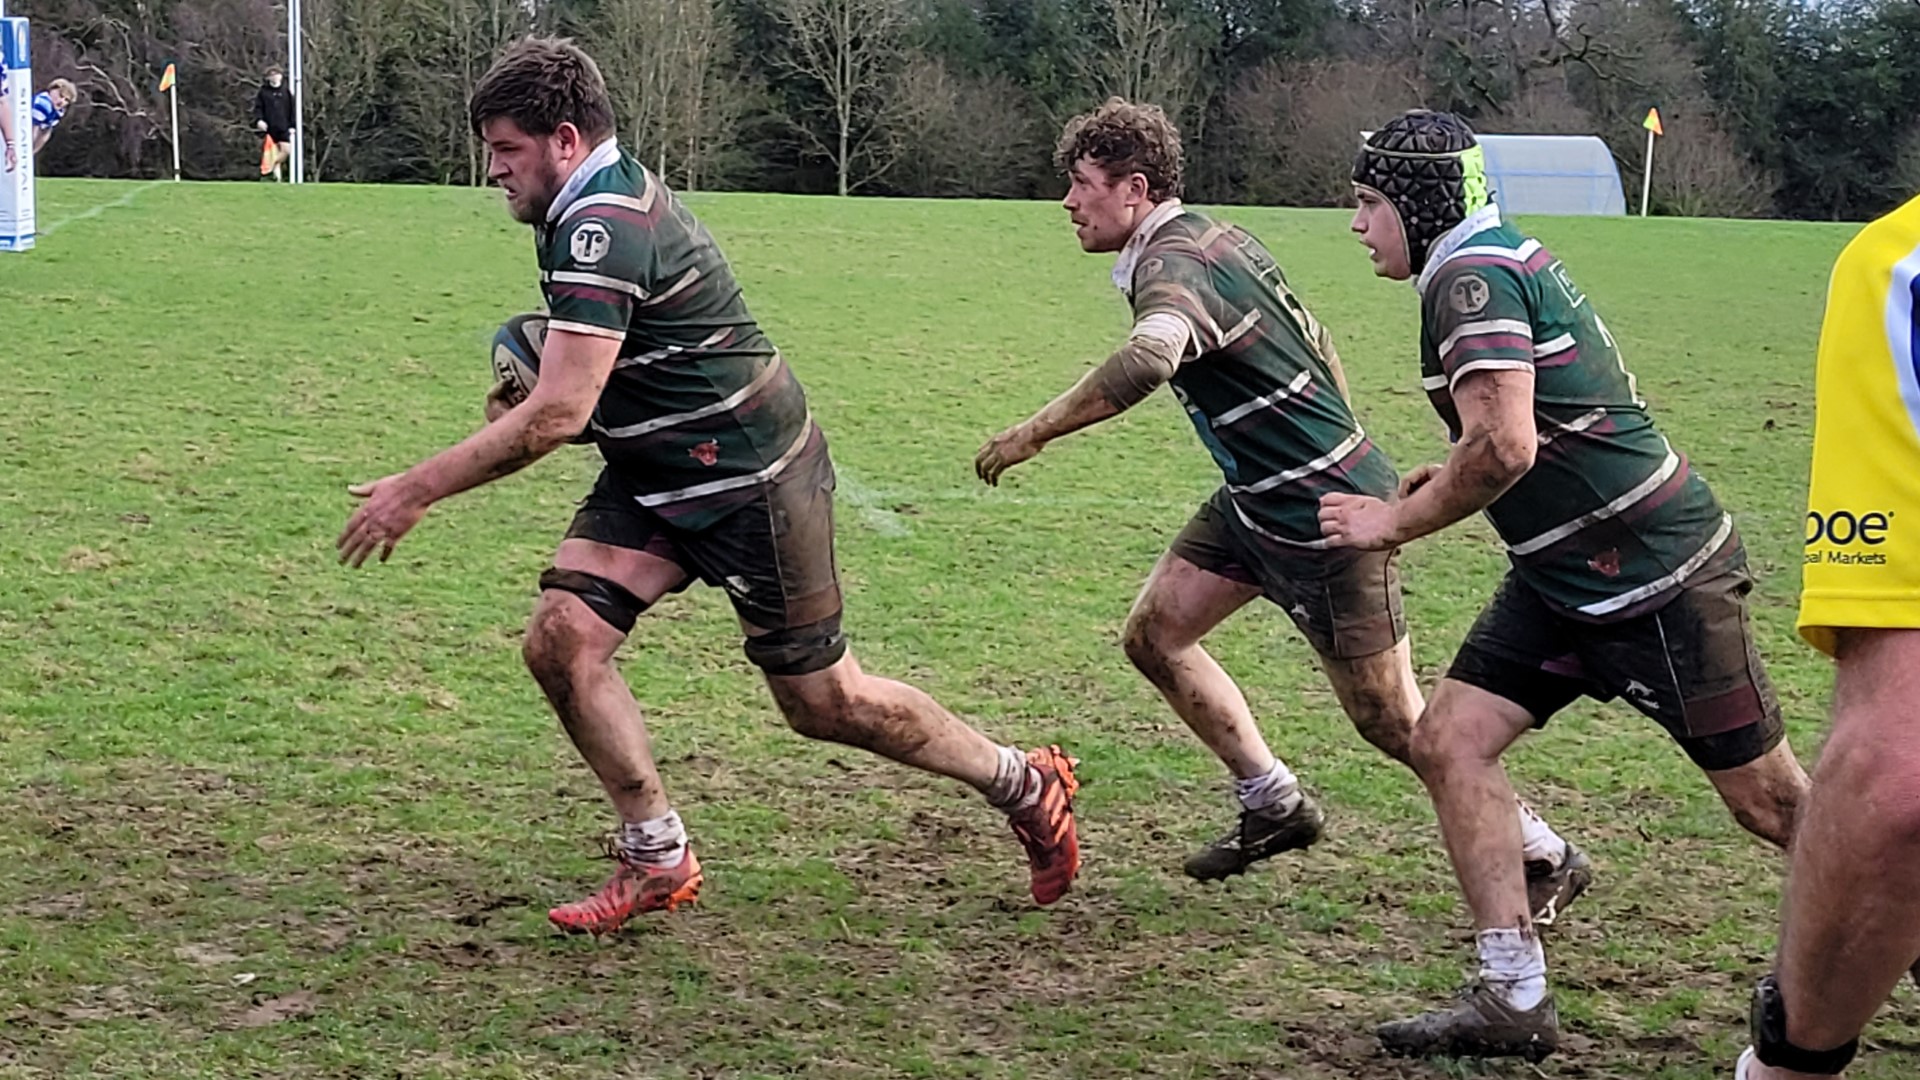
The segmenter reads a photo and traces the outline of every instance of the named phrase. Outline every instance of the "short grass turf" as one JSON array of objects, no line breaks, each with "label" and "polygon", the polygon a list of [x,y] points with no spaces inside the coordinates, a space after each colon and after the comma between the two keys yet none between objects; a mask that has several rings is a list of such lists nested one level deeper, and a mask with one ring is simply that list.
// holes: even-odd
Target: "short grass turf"
[{"label": "short grass turf", "polygon": [[[597,463],[579,447],[436,509],[387,565],[351,573],[331,557],[352,482],[398,470],[477,425],[492,327],[538,302],[530,238],[481,190],[43,182],[40,249],[0,260],[11,405],[0,422],[0,1076],[1226,1077],[1535,1076],[1525,1065],[1400,1062],[1377,1056],[1371,1026],[1444,998],[1468,966],[1467,921],[1419,785],[1357,740],[1283,614],[1259,604],[1220,629],[1210,644],[1244,686],[1269,738],[1331,810],[1324,843],[1222,887],[1195,886],[1176,867],[1232,819],[1222,771],[1126,663],[1116,635],[1138,582],[1218,477],[1168,396],[1050,449],[991,491],[971,477],[973,451],[1103,357],[1127,323],[1103,258],[1082,256],[1056,206],[699,195],[690,200],[730,253],[756,312],[796,366],[841,465],[840,546],[854,644],[868,668],[914,680],[1002,741],[1065,743],[1081,760],[1085,876],[1061,905],[1035,909],[1015,840],[970,792],[786,732],[743,656],[724,599],[699,589],[659,605],[622,655],[669,784],[710,872],[702,905],[601,941],[555,936],[543,911],[599,885],[608,810],[520,666],[517,642],[537,577]],[[1568,1044],[1541,1072],[1583,1078],[1724,1079],[1743,1041],[1747,992],[1772,950],[1780,861],[1744,836],[1660,730],[1623,707],[1583,705],[1524,742],[1510,760],[1521,789],[1597,859],[1599,882],[1548,941]],[[1791,635],[1812,403],[1812,357],[1826,273],[1849,228],[1804,224],[1545,219],[1530,222],[1604,312],[1661,423],[1737,514],[1759,576],[1755,620],[1802,756],[1817,751],[1831,673]],[[1341,213],[1236,209],[1339,338],[1365,425],[1403,467],[1436,458],[1445,443],[1418,387],[1413,290],[1373,279]],[[1503,568],[1491,534],[1477,521],[1404,553],[1409,612],[1422,676],[1437,675]],[[1915,1072],[1913,993],[1899,990],[1853,1076],[1886,1080]]]}]

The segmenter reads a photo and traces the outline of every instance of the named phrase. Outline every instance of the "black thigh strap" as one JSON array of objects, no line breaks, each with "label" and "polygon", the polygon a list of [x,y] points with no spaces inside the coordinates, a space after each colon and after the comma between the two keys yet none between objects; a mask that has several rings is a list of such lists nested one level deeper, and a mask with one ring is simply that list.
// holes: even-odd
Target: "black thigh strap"
[{"label": "black thigh strap", "polygon": [[631,631],[638,617],[650,606],[625,587],[609,579],[585,572],[550,568],[539,577],[539,589],[565,591],[580,597],[592,611],[609,624],[623,633]]}]

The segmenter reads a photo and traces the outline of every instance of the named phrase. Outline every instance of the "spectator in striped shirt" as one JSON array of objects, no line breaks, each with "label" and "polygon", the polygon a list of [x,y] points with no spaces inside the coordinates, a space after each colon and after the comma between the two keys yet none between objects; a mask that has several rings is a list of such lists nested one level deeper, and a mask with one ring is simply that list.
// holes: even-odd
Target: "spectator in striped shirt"
[{"label": "spectator in striped shirt", "polygon": [[38,155],[69,108],[77,98],[77,90],[72,82],[64,78],[59,78],[52,81],[47,90],[36,95],[32,100],[33,153]]}]

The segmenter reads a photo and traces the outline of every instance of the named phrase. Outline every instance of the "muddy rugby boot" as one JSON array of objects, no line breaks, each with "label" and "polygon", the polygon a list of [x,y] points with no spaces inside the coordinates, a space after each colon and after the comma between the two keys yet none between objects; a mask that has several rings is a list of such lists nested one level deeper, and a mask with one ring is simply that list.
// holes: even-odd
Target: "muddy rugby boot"
[{"label": "muddy rugby boot", "polygon": [[1199,881],[1215,881],[1241,874],[1256,863],[1285,851],[1306,848],[1322,837],[1325,814],[1311,798],[1302,793],[1299,803],[1287,816],[1277,818],[1260,811],[1243,810],[1235,828],[1186,860],[1182,869],[1188,876]]},{"label": "muddy rugby boot", "polygon": [[1518,1010],[1478,981],[1462,991],[1455,1006],[1380,1025],[1375,1031],[1384,1049],[1391,1055],[1406,1057],[1521,1057],[1536,1064],[1559,1048],[1557,1013],[1551,992],[1532,1010]]},{"label": "muddy rugby boot", "polygon": [[1055,745],[1028,751],[1026,761],[1040,773],[1042,787],[1036,802],[1008,814],[1009,824],[1028,854],[1031,877],[1030,888],[1035,901],[1043,906],[1054,903],[1069,891],[1081,865],[1072,801],[1079,785],[1072,768],[1078,763]]},{"label": "muddy rugby boot", "polygon": [[596,893],[582,900],[551,909],[547,916],[556,927],[569,933],[585,933],[597,936],[615,932],[635,914],[662,910],[672,912],[682,905],[694,903],[704,880],[700,864],[689,846],[679,864],[672,867],[659,867],[622,861],[612,878]]},{"label": "muddy rugby boot", "polygon": [[1586,855],[1568,841],[1560,867],[1555,867],[1547,860],[1530,860],[1525,863],[1525,876],[1532,921],[1538,927],[1551,926],[1562,912],[1589,887],[1592,880],[1592,866]]}]

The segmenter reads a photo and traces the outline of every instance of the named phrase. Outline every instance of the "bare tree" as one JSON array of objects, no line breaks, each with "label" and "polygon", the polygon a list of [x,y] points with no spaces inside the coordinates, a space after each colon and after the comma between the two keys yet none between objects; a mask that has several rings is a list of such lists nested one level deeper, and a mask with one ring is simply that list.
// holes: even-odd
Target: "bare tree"
[{"label": "bare tree", "polygon": [[1034,108],[1026,93],[1012,80],[1001,77],[978,78],[952,71],[942,60],[921,55],[908,62],[895,85],[894,133],[903,152],[901,162],[889,176],[889,187],[914,195],[1011,197],[1028,194],[1034,179],[1046,165],[1046,155]]},{"label": "bare tree", "polygon": [[825,133],[803,123],[802,130],[815,149],[835,163],[838,193],[843,196],[883,175],[898,159],[899,149],[888,121],[893,102],[888,92],[906,56],[904,40],[908,22],[902,0],[780,0],[777,12],[788,33],[790,48],[775,63],[819,86],[826,99],[828,113]]},{"label": "bare tree", "polygon": [[1229,95],[1226,124],[1236,159],[1232,169],[1243,197],[1251,202],[1286,205],[1325,206],[1346,204],[1350,198],[1352,164],[1363,131],[1372,130],[1405,109],[1422,103],[1411,65],[1346,59],[1295,64],[1270,63],[1244,77]]},{"label": "bare tree", "polygon": [[1191,28],[1172,11],[1165,0],[1102,0],[1099,10],[1104,20],[1100,37],[1088,40],[1074,61],[1079,78],[1095,100],[1115,95],[1136,102],[1158,104],[1178,123],[1193,112],[1203,62]]},{"label": "bare tree", "polygon": [[1662,141],[1654,162],[1653,199],[1662,212],[1684,216],[1761,217],[1769,212],[1778,178],[1740,153],[1733,141],[1710,112],[1675,111],[1663,117],[1672,135]]},{"label": "bare tree", "polygon": [[608,80],[624,140],[635,154],[653,166],[663,179],[672,179],[671,166],[676,166],[682,187],[697,187],[706,176],[712,159],[735,139],[744,98],[732,65],[738,33],[715,0],[605,0],[593,29],[594,51]]}]

